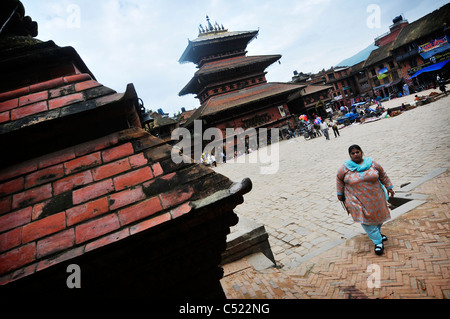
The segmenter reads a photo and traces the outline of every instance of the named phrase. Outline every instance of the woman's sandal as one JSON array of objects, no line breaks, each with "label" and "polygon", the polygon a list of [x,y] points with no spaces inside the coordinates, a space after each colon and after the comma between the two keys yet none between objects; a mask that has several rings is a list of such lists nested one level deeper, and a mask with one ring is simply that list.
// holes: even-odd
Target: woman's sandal
[{"label": "woman's sandal", "polygon": [[378,255],[382,255],[384,251],[384,246],[382,243],[380,244],[375,245],[375,249],[374,249],[376,254]]},{"label": "woman's sandal", "polygon": [[388,240],[388,239],[385,235],[381,234],[382,238],[382,240],[383,242]]}]

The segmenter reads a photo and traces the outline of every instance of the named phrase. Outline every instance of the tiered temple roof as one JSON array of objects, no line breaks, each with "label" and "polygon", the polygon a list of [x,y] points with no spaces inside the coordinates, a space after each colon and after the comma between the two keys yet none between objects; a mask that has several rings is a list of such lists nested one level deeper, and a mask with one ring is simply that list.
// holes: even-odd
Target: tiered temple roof
[{"label": "tiered temple roof", "polygon": [[189,43],[180,60],[181,63],[192,62],[196,64],[199,69],[191,80],[181,91],[178,95],[196,94],[200,101],[201,105],[193,115],[183,126],[190,126],[194,121],[206,116],[216,115],[234,108],[236,109],[270,99],[274,102],[278,97],[278,102],[282,104],[290,101],[292,97],[299,98],[298,93],[305,85],[282,83],[267,83],[266,76],[266,68],[281,59],[281,55],[247,56],[246,46],[258,35],[259,31],[246,31],[230,32],[222,27],[218,28],[217,22],[214,29],[207,18],[209,27],[205,30],[201,25],[199,37]]}]

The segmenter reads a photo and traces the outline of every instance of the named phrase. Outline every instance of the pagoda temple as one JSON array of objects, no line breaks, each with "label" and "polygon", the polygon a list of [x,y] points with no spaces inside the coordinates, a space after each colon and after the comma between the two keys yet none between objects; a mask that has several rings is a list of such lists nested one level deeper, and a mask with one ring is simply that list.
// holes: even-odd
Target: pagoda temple
[{"label": "pagoda temple", "polygon": [[[230,32],[217,22],[213,25],[207,15],[207,26],[200,25],[198,37],[194,40],[189,40],[188,45],[180,59],[179,63],[195,63],[199,69],[191,80],[181,91],[179,95],[195,94],[201,105],[186,123],[184,127],[191,129],[195,121],[201,119],[204,131],[211,127],[216,127],[222,130],[224,138],[226,138],[226,128],[241,128],[245,130],[251,128],[257,129],[262,128],[286,128],[294,126],[293,115],[303,113],[304,104],[300,91],[306,86],[292,83],[273,83],[267,82],[265,69],[281,59],[281,55],[271,55],[247,56],[247,46],[258,36],[259,30]],[[224,145],[227,154],[230,150],[231,145]]]}]

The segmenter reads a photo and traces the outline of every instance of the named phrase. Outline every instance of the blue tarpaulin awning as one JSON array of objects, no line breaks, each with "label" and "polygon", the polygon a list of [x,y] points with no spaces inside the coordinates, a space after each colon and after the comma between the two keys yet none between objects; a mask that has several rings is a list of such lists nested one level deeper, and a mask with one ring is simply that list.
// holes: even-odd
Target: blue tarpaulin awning
[{"label": "blue tarpaulin awning", "polygon": [[422,69],[418,71],[413,75],[409,78],[413,78],[425,72],[430,72],[439,70],[444,67],[444,65],[450,61],[450,59],[448,59],[448,60],[431,65]]}]

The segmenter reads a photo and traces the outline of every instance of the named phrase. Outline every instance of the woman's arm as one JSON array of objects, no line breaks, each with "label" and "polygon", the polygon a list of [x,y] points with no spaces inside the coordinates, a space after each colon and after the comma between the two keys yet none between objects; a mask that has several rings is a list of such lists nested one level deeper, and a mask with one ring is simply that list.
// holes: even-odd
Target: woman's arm
[{"label": "woman's arm", "polygon": [[345,201],[344,191],[345,187],[344,179],[346,171],[346,170],[345,166],[343,166],[338,170],[336,178],[336,182],[337,196],[339,201]]},{"label": "woman's arm", "polygon": [[391,197],[394,197],[395,193],[393,189],[395,187],[394,186],[391,181],[387,174],[381,165],[375,162],[373,162],[373,165],[375,169],[379,172],[379,179],[380,181],[387,190],[388,192]]}]

